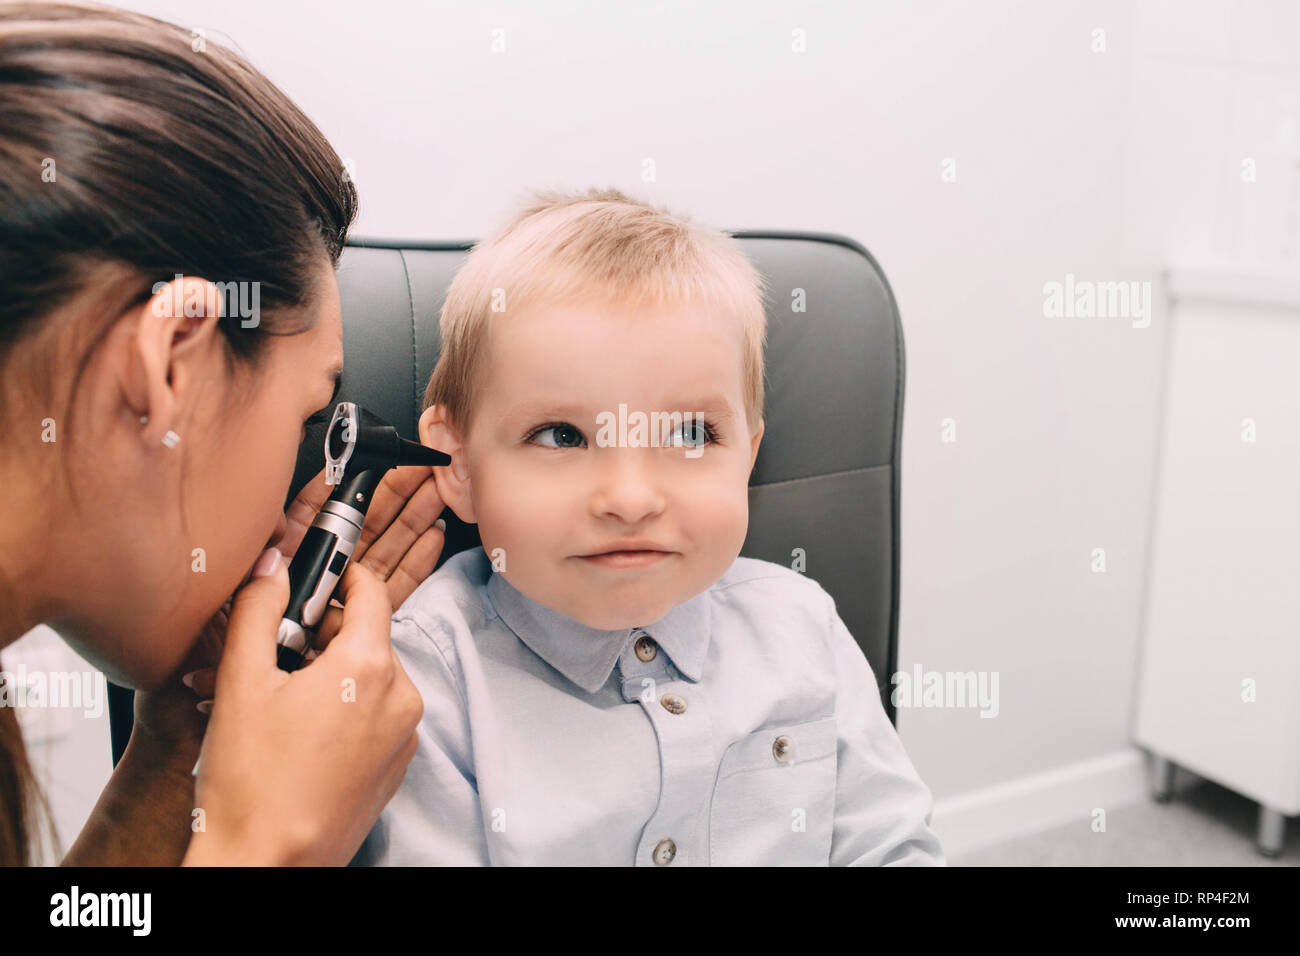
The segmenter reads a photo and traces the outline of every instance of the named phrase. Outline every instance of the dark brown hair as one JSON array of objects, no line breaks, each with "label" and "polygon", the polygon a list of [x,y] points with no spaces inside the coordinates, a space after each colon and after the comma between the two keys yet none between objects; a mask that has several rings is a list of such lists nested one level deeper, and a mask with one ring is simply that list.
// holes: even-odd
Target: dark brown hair
[{"label": "dark brown hair", "polygon": [[[114,7],[58,3],[0,3],[0,338],[0,370],[8,381],[21,373],[36,388],[64,357],[36,343],[54,311],[91,286],[112,306],[74,317],[78,355],[73,391],[98,344],[124,309],[149,300],[154,284],[181,274],[220,283],[257,282],[260,287],[259,323],[249,330],[229,308],[218,321],[231,363],[256,368],[267,347],[267,336],[306,331],[288,317],[316,299],[315,273],[324,257],[336,265],[357,209],[356,191],[336,153],[319,130],[284,93],[233,51],[184,27]],[[0,714],[0,865],[28,862],[33,785],[13,714]]]},{"label": "dark brown hair", "polygon": [[[42,794],[32,784],[32,773],[21,743],[21,732],[14,707],[0,704],[0,865],[11,865],[32,861],[32,839],[38,814],[44,813],[47,824],[50,818]],[[0,672],[0,686],[12,678]],[[12,687],[5,687],[3,692],[12,697],[16,689]]]}]

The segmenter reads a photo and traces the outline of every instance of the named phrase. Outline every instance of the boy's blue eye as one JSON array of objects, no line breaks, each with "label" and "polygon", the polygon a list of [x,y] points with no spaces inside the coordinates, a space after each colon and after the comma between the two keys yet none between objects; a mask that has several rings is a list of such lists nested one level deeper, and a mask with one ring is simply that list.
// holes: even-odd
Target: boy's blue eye
[{"label": "boy's blue eye", "polygon": [[[576,427],[568,423],[554,423],[541,426],[530,433],[526,440],[544,447],[563,448],[581,447],[582,444],[569,444],[575,440],[580,443],[584,441],[582,434]],[[536,437],[552,432],[554,438],[553,443],[541,442],[533,442]]]},{"label": "boy's blue eye", "polygon": [[[546,424],[535,429],[527,436],[526,441],[543,447],[558,448],[571,448],[582,447],[585,442],[581,432],[572,424],[560,422]],[[663,444],[670,447],[701,447],[717,441],[719,437],[716,430],[712,424],[701,419],[693,419],[683,423]],[[551,435],[551,441],[534,441],[540,435]]]},{"label": "boy's blue eye", "polygon": [[[673,433],[671,444],[698,447],[717,440],[717,435],[712,425],[700,419],[693,419],[683,423],[681,429]],[[683,434],[683,438],[678,441],[676,437],[679,432]]]}]

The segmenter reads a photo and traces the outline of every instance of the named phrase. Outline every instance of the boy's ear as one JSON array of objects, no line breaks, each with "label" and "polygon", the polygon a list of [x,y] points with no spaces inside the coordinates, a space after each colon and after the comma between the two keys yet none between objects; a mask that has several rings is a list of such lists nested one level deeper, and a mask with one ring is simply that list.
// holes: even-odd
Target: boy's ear
[{"label": "boy's ear", "polygon": [[439,495],[447,506],[451,508],[460,520],[468,524],[477,523],[473,508],[465,445],[459,431],[447,418],[445,406],[433,405],[426,409],[419,418],[418,427],[421,443],[450,455],[452,459],[451,465],[433,467],[434,479]]}]

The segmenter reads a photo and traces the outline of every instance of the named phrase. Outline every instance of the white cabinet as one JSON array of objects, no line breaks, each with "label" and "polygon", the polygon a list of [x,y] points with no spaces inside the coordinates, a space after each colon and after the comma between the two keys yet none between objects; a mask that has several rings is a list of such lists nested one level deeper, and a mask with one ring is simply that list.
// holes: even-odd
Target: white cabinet
[{"label": "white cabinet", "polygon": [[1300,814],[1300,277],[1284,274],[1244,274],[1210,270],[1175,270],[1169,274],[1169,331],[1163,414],[1135,722],[1135,741],[1156,755],[1156,797],[1167,799],[1173,763],[1260,803],[1259,849],[1269,856],[1280,852],[1286,817]]}]

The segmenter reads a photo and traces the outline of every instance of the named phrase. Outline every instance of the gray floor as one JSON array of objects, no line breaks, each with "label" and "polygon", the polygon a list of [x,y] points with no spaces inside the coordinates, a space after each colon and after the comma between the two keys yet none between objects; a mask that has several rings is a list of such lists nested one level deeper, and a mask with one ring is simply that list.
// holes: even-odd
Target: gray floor
[{"label": "gray floor", "polygon": [[1184,792],[1176,794],[1169,803],[1159,804],[1149,800],[1108,812],[1105,833],[1092,832],[1089,819],[948,860],[955,866],[1300,866],[1300,817],[1288,818],[1283,855],[1271,861],[1254,851],[1257,804],[1209,781]]}]

